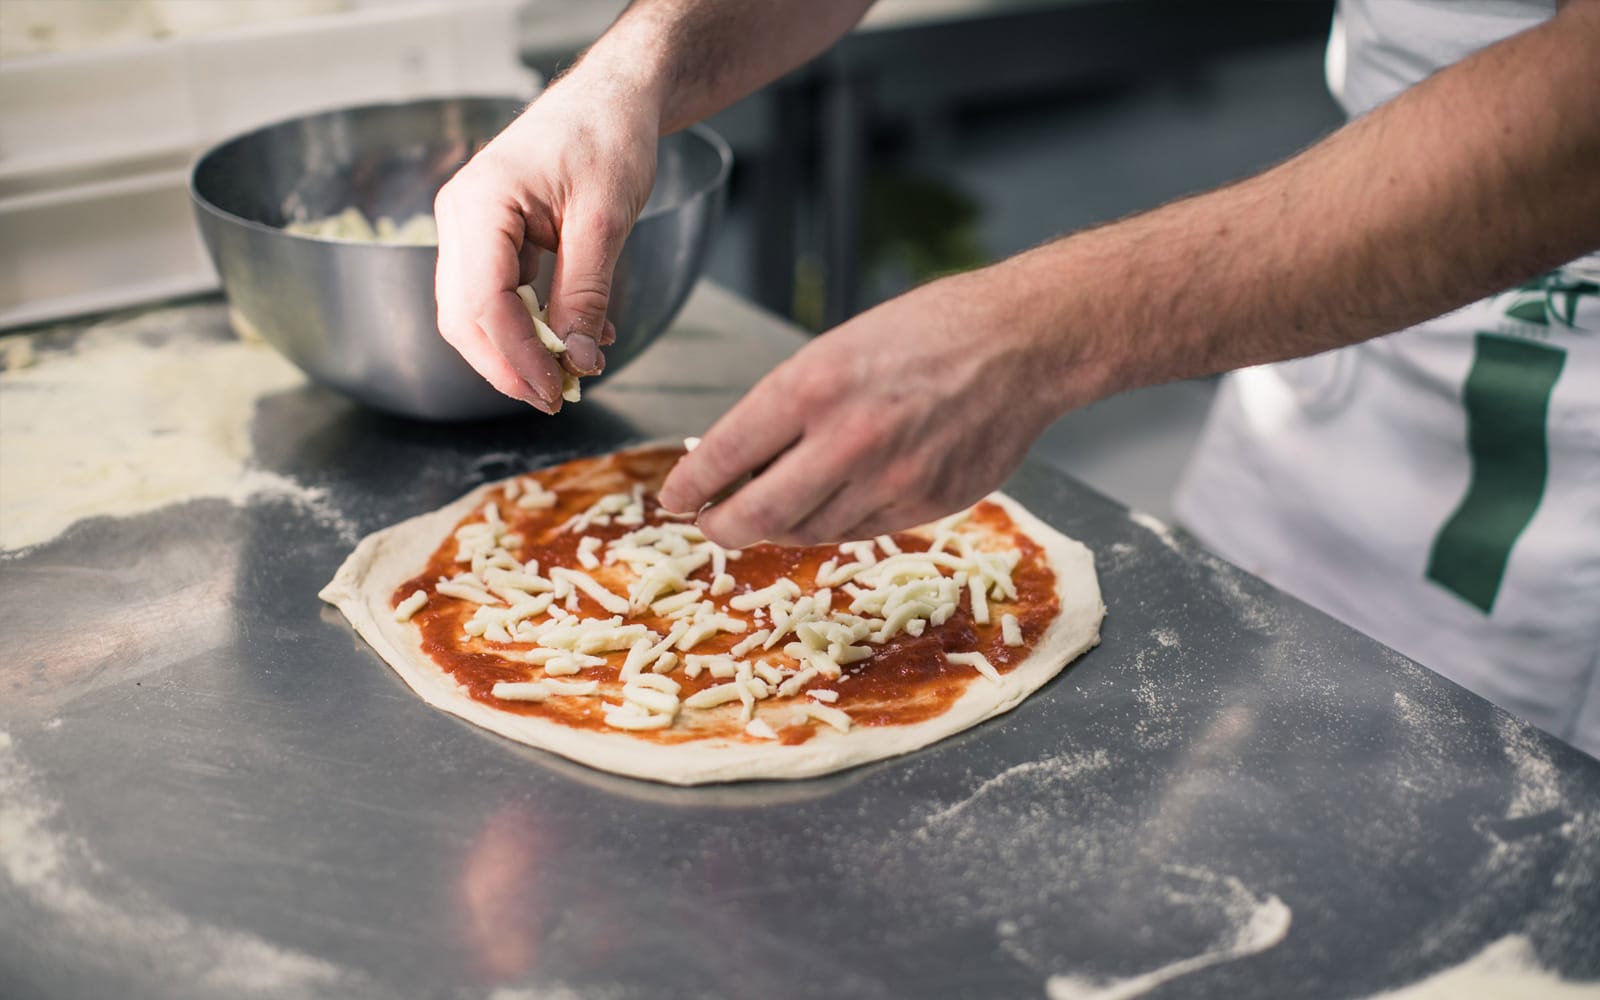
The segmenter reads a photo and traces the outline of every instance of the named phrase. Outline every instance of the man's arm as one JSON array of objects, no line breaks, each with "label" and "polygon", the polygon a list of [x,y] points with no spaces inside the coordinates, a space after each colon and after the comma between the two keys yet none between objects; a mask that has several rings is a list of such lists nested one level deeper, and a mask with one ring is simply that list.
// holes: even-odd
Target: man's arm
[{"label": "man's arm", "polygon": [[[1082,365],[1100,370],[1107,378],[1092,394],[1315,353],[1407,327],[1498,291],[1600,246],[1600,1],[1573,0],[1551,21],[1448,68],[1285,163],[1250,180],[1030,252],[1012,261],[1014,286],[1038,317],[1038,332],[1093,329],[1099,336],[1066,338],[1056,356],[1063,391],[1083,392]],[[1131,291],[1130,295],[1092,296],[1051,294],[1063,280]]]},{"label": "man's arm", "polygon": [[[616,259],[653,186],[659,135],[711,114],[819,52],[860,18],[870,0],[636,0],[576,64],[444,186],[434,204],[440,235],[436,288],[440,332],[472,366],[500,391],[553,414],[561,405],[562,368],[576,375],[595,374],[605,365],[601,349],[616,337],[605,317]],[[558,361],[541,345],[515,288],[530,280],[539,249],[556,252],[549,307],[550,325],[567,348]]]},{"label": "man's arm", "polygon": [[766,538],[802,543],[865,535],[919,523],[974,501],[1003,481],[1047,422],[1076,406],[1133,386],[1314,353],[1383,334],[1453,309],[1600,245],[1600,0],[1572,0],[1549,22],[1454,65],[1282,165],[1238,184],[1050,244],[977,272],[933,283],[868,312],[814,342],[756,387],[670,475],[661,497],[673,509],[694,510],[755,469],[771,467],[700,518],[706,532],[726,546]]},{"label": "man's arm", "polygon": [[631,83],[649,96],[658,111],[663,135],[710,116],[824,51],[859,21],[874,0],[711,0],[634,0],[614,24],[581,58],[573,72],[591,72]]}]

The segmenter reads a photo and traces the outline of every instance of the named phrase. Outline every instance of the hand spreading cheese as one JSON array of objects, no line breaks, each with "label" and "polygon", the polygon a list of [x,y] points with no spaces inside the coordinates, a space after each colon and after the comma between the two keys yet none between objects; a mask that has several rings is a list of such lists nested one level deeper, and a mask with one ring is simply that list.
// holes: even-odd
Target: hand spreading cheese
[{"label": "hand spreading cheese", "polygon": [[[531,285],[523,284],[516,289],[517,294],[522,300],[534,325],[539,340],[554,358],[566,352],[566,346],[549,326],[547,310],[540,305],[535,291]],[[570,402],[577,402],[581,397],[579,377],[563,369],[561,398]]]}]

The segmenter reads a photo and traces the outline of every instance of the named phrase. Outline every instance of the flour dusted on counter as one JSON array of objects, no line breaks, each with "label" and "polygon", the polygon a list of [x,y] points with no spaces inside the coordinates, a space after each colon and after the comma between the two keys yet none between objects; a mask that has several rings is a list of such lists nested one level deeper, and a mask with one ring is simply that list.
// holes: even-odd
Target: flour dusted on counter
[{"label": "flour dusted on counter", "polygon": [[42,777],[27,763],[11,734],[0,729],[0,893],[23,902],[59,954],[76,955],[79,967],[112,970],[135,955],[143,966],[167,974],[169,982],[193,984],[207,994],[234,997],[378,997],[386,994],[363,974],[241,930],[208,922],[174,909],[139,882],[97,855],[61,818],[62,807]]},{"label": "flour dusted on counter", "polygon": [[1399,989],[1374,996],[1369,1000],[1514,1000],[1537,997],[1547,1000],[1591,1000],[1600,995],[1600,981],[1576,982],[1564,979],[1542,967],[1532,942],[1523,935],[1509,935],[1493,942],[1466,962]]},{"label": "flour dusted on counter", "polygon": [[1133,1000],[1173,980],[1208,967],[1256,955],[1278,945],[1287,935],[1292,922],[1292,911],[1277,895],[1254,893],[1237,878],[1205,869],[1168,866],[1166,872],[1176,880],[1169,896],[1174,906],[1186,906],[1196,897],[1214,902],[1225,916],[1231,927],[1212,949],[1133,977],[1111,980],[1099,980],[1073,975],[1053,975],[1046,982],[1048,1000]]},{"label": "flour dusted on counter", "polygon": [[170,335],[202,314],[190,309],[160,310],[90,329],[69,349],[57,352],[40,343],[30,343],[31,364],[0,372],[0,549],[17,549],[46,542],[80,519],[101,515],[127,516],[198,497],[221,497],[240,501],[260,491],[296,496],[297,484],[249,466],[251,423],[259,398],[304,384],[303,374],[263,344]]}]

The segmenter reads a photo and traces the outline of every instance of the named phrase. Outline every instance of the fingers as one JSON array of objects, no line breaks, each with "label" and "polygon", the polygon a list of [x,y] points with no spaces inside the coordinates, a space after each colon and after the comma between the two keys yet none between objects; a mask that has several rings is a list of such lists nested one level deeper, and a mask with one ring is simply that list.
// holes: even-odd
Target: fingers
[{"label": "fingers", "polygon": [[772,540],[781,544],[802,546],[853,540],[872,536],[860,533],[858,527],[879,513],[884,507],[872,490],[861,484],[846,482],[811,513],[791,527],[781,536]]},{"label": "fingers", "polygon": [[548,412],[558,412],[561,402],[561,365],[539,340],[526,306],[520,297],[513,292],[508,295],[496,295],[484,307],[479,321],[491,345],[523,379],[549,408]]},{"label": "fingers", "polygon": [[840,538],[855,539],[863,539],[908,530],[936,519],[936,514],[921,515],[913,508],[892,505],[875,513],[851,528],[840,533]]},{"label": "fingers", "polygon": [[559,410],[560,398],[559,393],[553,402],[546,400],[541,394],[531,391],[529,384],[492,345],[483,331],[474,324],[471,335],[456,340],[446,337],[473,369],[483,376],[501,393],[528,403],[544,413],[553,414]]},{"label": "fingers", "polygon": [[[519,284],[536,284],[540,273],[542,260],[546,250],[546,243],[530,231],[525,237],[519,253]],[[553,237],[548,241],[548,245],[554,245]]]},{"label": "fingers", "polygon": [[800,438],[804,427],[798,412],[770,375],[746,395],[706,433],[700,445],[678,461],[663,483],[657,498],[664,508],[677,514],[698,511],[745,476],[756,471]]},{"label": "fingers", "polygon": [[585,376],[603,371],[604,359],[599,347],[605,337],[607,309],[616,262],[633,219],[611,201],[573,204],[564,214],[552,283],[549,313],[552,329],[568,348],[561,361],[571,373]]},{"label": "fingers", "polygon": [[770,467],[724,500],[705,511],[698,520],[698,525],[708,538],[727,548],[740,548],[764,540],[781,538],[830,497],[842,481],[836,463],[830,463],[827,450],[815,444],[803,441],[780,456]]},{"label": "fingers", "polygon": [[531,403],[548,413],[560,408],[561,370],[537,341],[530,317],[514,290],[520,282],[521,254],[526,224],[518,210],[503,201],[480,197],[474,192],[482,183],[470,176],[448,184],[435,203],[441,230],[436,282],[440,332],[472,367],[503,393]]}]

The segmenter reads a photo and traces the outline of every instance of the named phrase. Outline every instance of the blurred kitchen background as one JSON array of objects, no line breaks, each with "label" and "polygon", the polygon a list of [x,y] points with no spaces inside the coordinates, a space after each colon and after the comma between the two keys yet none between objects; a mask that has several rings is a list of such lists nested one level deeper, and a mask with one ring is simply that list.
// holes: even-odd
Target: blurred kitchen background
[{"label": "blurred kitchen background", "polygon": [[[1342,121],[1323,83],[1322,62],[1332,0],[880,0],[863,25],[833,51],[710,121],[736,150],[729,208],[709,277],[816,332],[934,275],[983,264],[1075,228],[1123,216],[1254,172],[1310,144]],[[255,125],[321,108],[447,93],[527,93],[566,64],[625,6],[624,0],[0,0],[0,334],[53,319],[205,292],[215,281],[195,234],[186,189],[187,167],[200,148]],[[1212,382],[1203,380],[1141,390],[1087,408],[1056,423],[1035,453],[1125,503],[1163,516],[1210,399]]]}]

